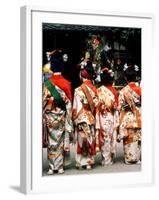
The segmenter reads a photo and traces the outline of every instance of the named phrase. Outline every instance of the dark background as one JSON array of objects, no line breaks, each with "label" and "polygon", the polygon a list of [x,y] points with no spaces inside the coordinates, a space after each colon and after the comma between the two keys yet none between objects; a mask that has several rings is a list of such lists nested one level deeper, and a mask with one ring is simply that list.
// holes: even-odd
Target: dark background
[{"label": "dark background", "polygon": [[[91,35],[98,35],[105,38],[108,43],[112,46],[113,55],[118,54],[126,61],[129,56],[133,57],[135,63],[141,68],[141,29],[133,28],[108,27],[98,26],[78,25],[54,24],[43,23],[43,61],[43,65],[47,63],[46,52],[51,51],[55,49],[63,49],[67,53],[69,58],[64,70],[63,74],[65,78],[71,81],[73,89],[79,85],[79,78],[78,76],[79,72],[76,66],[80,61],[81,57],[83,57],[84,53],[87,49],[87,40],[91,39]],[[120,44],[125,46],[125,50],[119,50],[113,49],[113,42],[117,42]]]}]

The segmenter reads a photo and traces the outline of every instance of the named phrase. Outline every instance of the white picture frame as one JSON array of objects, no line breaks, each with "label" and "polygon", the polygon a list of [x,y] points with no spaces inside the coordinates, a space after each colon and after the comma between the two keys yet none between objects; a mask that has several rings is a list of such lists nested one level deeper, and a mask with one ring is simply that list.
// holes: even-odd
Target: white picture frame
[{"label": "white picture frame", "polygon": [[[123,13],[101,11],[79,10],[69,10],[29,6],[21,7],[21,89],[21,168],[21,192],[26,194],[31,193],[38,193],[67,191],[76,191],[93,189],[97,188],[104,189],[111,187],[124,187],[131,186],[152,185],[154,182],[154,172],[153,168],[154,159],[153,154],[154,150],[153,139],[154,136],[152,104],[148,103],[153,101],[151,98],[151,89],[153,77],[152,54],[153,32],[153,16],[149,14]],[[41,89],[42,79],[41,73],[42,59],[42,22],[53,23],[80,24],[89,25],[96,25],[126,27],[133,27],[142,28],[142,67],[142,92],[142,103],[143,107],[142,114],[143,125],[142,130],[144,132],[143,136],[142,155],[142,170],[139,172],[130,172],[110,174],[95,174],[62,176],[46,177],[42,177],[42,153],[41,144],[42,138],[41,113],[42,87]]]}]

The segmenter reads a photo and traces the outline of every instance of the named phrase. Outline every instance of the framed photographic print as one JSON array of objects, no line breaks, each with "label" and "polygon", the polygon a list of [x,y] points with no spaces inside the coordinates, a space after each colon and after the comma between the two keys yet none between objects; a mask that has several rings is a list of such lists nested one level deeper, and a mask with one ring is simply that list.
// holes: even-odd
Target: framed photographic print
[{"label": "framed photographic print", "polygon": [[21,191],[24,193],[72,191],[78,191],[98,188],[103,189],[111,187],[149,185],[153,183],[154,172],[153,167],[153,139],[154,135],[151,90],[153,77],[152,54],[152,40],[153,16],[148,14],[120,13],[101,11],[81,11],[77,10],[71,11],[26,6],[21,8]]}]

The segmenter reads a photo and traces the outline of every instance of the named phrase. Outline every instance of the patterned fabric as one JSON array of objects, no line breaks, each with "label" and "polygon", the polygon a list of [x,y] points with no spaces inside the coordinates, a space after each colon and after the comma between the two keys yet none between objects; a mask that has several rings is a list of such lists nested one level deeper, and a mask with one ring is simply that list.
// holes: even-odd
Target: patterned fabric
[{"label": "patterned fabric", "polygon": [[131,163],[135,163],[139,161],[141,158],[141,129],[130,129],[126,130],[128,131],[128,137],[124,139],[124,151],[125,163],[127,164]]},{"label": "patterned fabric", "polygon": [[[91,165],[94,163],[94,159],[95,149],[94,150],[95,144],[95,130],[94,132],[95,124],[95,119],[94,115],[91,111],[89,103],[84,92],[81,87],[76,88],[75,90],[73,106],[73,118],[75,126],[75,130],[76,148],[76,166],[80,167],[83,166]],[[94,104],[95,109],[98,105],[98,101],[96,93],[96,89],[91,82],[92,81],[86,81],[82,84],[84,84],[91,97]]]},{"label": "patterned fabric", "polygon": [[55,85],[55,87],[57,91],[60,95],[65,103],[65,109],[58,107],[56,102],[54,98],[51,94],[51,93],[46,86],[44,86],[43,93],[43,128],[45,133],[44,133],[47,139],[47,147],[49,163],[49,167],[53,170],[58,170],[62,168],[63,168],[64,156],[64,151],[69,151],[70,147],[70,135],[72,131],[73,128],[72,123],[72,111],[71,102],[69,98],[67,97],[65,92]]},{"label": "patterned fabric", "polygon": [[96,147],[101,149],[102,159],[102,163],[103,165],[107,165],[112,164],[114,155],[115,155],[116,151],[116,128],[118,125],[118,113],[116,109],[117,109],[117,98],[118,96],[117,91],[110,86],[109,87],[101,86],[101,87],[97,89],[97,92],[99,100],[99,105],[96,116],[96,127],[97,131],[96,136]]},{"label": "patterned fabric", "polygon": [[119,130],[119,138],[123,140],[124,144],[125,162],[128,163],[132,163],[137,162],[140,160],[141,154],[141,107],[141,88],[136,84],[138,83],[130,83],[120,91],[119,100],[119,105],[120,117],[119,121],[120,125]]}]

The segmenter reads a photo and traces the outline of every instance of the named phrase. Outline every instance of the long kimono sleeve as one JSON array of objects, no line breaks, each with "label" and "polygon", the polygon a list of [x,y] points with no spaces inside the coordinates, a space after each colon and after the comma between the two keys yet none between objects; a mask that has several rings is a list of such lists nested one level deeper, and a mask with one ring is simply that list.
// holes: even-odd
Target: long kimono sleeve
[{"label": "long kimono sleeve", "polygon": [[70,138],[72,133],[73,135],[73,130],[72,115],[72,105],[70,100],[66,95],[65,98],[66,111],[65,120],[65,127],[64,142],[64,149],[65,151],[69,151],[70,149]]},{"label": "long kimono sleeve", "polygon": [[42,124],[42,141],[43,147],[46,147],[48,142],[47,139],[47,132],[46,123],[45,114],[45,110],[47,106],[48,98],[48,90],[46,86],[44,84],[43,88],[43,92],[42,101],[43,109]]},{"label": "long kimono sleeve", "polygon": [[123,119],[125,115],[125,110],[124,112],[123,107],[125,104],[124,92],[122,91],[120,91],[118,101],[118,110],[120,114],[119,115],[119,123],[118,121],[119,125],[119,130],[118,137],[119,141],[125,137],[125,132],[123,127],[121,126]]},{"label": "long kimono sleeve", "polygon": [[73,103],[73,108],[72,115],[74,126],[75,124],[74,137],[75,141],[77,141],[77,126],[79,122],[79,117],[80,113],[82,110],[83,106],[81,101],[82,99],[80,95],[78,90],[76,89],[75,88]]},{"label": "long kimono sleeve", "polygon": [[46,86],[44,84],[43,89],[42,102],[43,108],[43,112],[45,107],[46,107],[48,94],[48,90]]},{"label": "long kimono sleeve", "polygon": [[100,113],[100,107],[99,105],[96,109],[96,113],[95,120],[96,124],[95,125],[95,139],[96,147],[96,151],[100,151],[99,150],[101,147],[101,142],[102,138],[101,134],[100,121],[100,115],[99,117]]},{"label": "long kimono sleeve", "polygon": [[119,94],[115,89],[114,92],[114,127],[116,130],[119,126],[119,111],[118,107],[119,103]]},{"label": "long kimono sleeve", "polygon": [[116,152],[116,147],[117,137],[119,125],[119,118],[118,103],[118,99],[119,97],[117,93],[115,93],[114,96],[115,97],[114,100],[113,105],[114,103],[113,107],[114,105],[114,112],[113,116],[114,120],[113,127],[112,144],[111,151],[115,156]]},{"label": "long kimono sleeve", "polygon": [[120,91],[118,101],[118,109],[120,113],[121,111],[121,110],[124,104],[125,104],[125,100],[124,96],[123,91]]},{"label": "long kimono sleeve", "polygon": [[[100,119],[100,114],[101,102],[99,98],[98,100],[98,106],[96,108],[95,123],[95,138],[96,142],[95,140],[96,144],[96,151],[100,151],[99,150],[101,147],[102,136],[101,134],[102,130],[101,132]],[[97,89],[97,95],[100,96],[100,90],[98,91]]]},{"label": "long kimono sleeve", "polygon": [[75,89],[73,104],[73,114],[72,112],[73,117],[73,121],[75,125],[75,127],[78,123],[78,117],[80,113],[80,111],[81,111],[83,106],[81,102],[81,96],[80,96],[78,91],[76,90]]}]

